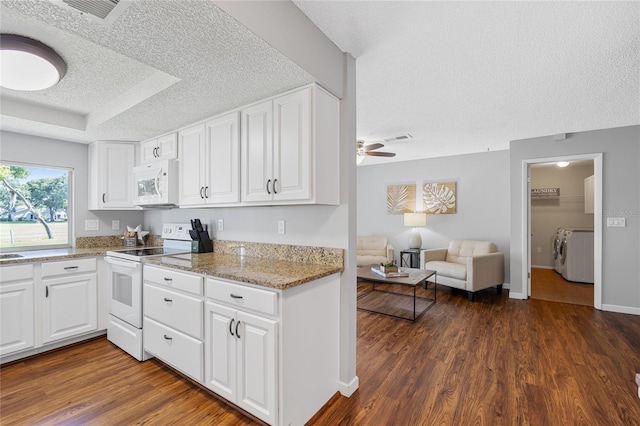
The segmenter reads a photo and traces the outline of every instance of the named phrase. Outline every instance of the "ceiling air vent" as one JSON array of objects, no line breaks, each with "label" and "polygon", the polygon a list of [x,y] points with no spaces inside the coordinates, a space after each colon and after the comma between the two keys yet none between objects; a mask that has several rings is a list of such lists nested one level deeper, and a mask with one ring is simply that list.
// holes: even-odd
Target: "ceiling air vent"
[{"label": "ceiling air vent", "polygon": [[111,24],[132,4],[134,0],[51,0],[51,2],[66,9],[71,10],[83,16],[102,23]]}]

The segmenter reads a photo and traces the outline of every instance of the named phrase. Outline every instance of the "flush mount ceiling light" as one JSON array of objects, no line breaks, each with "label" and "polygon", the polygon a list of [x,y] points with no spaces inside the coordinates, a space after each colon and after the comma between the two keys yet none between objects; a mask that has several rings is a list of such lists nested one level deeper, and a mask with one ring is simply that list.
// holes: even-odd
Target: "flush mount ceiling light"
[{"label": "flush mount ceiling light", "polygon": [[63,78],[67,70],[67,66],[63,59],[50,47],[36,40],[30,38],[12,34],[0,34],[0,86],[10,89],[24,91],[33,91],[42,90],[54,86]]},{"label": "flush mount ceiling light", "polygon": [[571,163],[567,161],[561,161],[557,163],[557,166],[562,168],[566,167]]}]

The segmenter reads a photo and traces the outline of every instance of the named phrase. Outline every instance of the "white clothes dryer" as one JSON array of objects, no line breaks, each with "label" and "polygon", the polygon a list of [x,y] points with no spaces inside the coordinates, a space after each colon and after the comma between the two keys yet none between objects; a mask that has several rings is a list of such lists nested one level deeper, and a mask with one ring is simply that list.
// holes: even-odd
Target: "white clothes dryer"
[{"label": "white clothes dryer", "polygon": [[567,230],[565,234],[560,252],[561,266],[561,273],[566,280],[575,282],[594,283],[594,235],[593,231],[587,230]]}]

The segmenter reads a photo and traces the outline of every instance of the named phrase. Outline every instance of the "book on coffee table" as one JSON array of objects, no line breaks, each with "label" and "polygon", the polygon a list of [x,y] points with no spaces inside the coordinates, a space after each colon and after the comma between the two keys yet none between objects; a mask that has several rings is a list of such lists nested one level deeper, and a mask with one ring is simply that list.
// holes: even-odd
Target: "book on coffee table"
[{"label": "book on coffee table", "polygon": [[381,276],[387,278],[406,277],[410,276],[408,272],[404,272],[400,270],[397,272],[388,272],[386,273],[377,267],[371,267],[371,271]]}]

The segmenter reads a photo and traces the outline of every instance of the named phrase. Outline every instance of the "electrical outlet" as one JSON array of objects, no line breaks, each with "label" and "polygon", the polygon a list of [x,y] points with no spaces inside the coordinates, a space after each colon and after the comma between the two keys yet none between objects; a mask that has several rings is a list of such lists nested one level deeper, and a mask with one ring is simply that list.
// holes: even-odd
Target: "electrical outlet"
[{"label": "electrical outlet", "polygon": [[537,253],[541,253],[542,251],[541,247],[537,247]]},{"label": "electrical outlet", "polygon": [[120,228],[120,221],[118,220],[112,220],[112,230],[119,230]]},{"label": "electrical outlet", "polygon": [[99,220],[91,220],[87,219],[86,221],[85,219],[85,231],[98,231],[99,229]]},{"label": "electrical outlet", "polygon": [[218,223],[217,228],[218,231],[223,231],[224,229],[224,223],[223,219],[218,219]]},{"label": "electrical outlet", "polygon": [[278,234],[284,235],[285,233],[285,220],[279,220],[278,223]]},{"label": "electrical outlet", "polygon": [[626,227],[626,218],[624,217],[608,217],[607,220],[607,227]]}]

